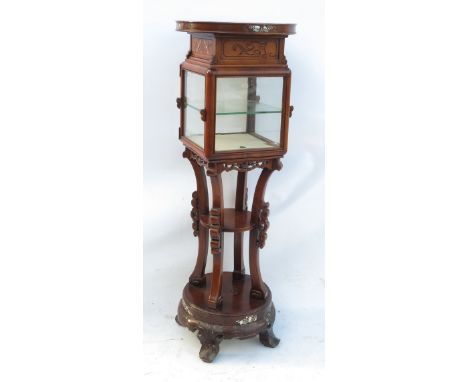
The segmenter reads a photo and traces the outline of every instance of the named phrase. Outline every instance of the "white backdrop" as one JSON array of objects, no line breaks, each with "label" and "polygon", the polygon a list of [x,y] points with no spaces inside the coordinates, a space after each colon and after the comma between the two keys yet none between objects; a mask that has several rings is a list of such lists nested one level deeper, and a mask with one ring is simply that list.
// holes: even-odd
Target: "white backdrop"
[{"label": "white backdrop", "polygon": [[[324,167],[323,100],[323,1],[249,1],[241,0],[220,6],[220,1],[179,1],[171,3],[146,0],[144,15],[144,337],[145,375],[162,381],[188,374],[218,377],[225,374],[225,380],[240,380],[258,375],[274,377],[291,376],[297,373],[320,373],[323,365],[324,278],[323,273],[323,171]],[[176,19],[216,21],[275,22],[297,23],[297,34],[287,38],[285,52],[292,75],[291,103],[295,108],[290,124],[289,151],[283,160],[283,170],[274,173],[269,182],[265,198],[270,204],[270,227],[265,248],[261,252],[262,276],[271,288],[277,312],[275,332],[282,342],[275,350],[259,345],[258,339],[222,341],[218,358],[210,367],[198,359],[199,342],[194,334],[176,324],[174,318],[182,290],[195,263],[198,240],[192,236],[190,209],[191,194],[195,187],[195,179],[189,162],[181,156],[184,147],[178,140],[179,115],[175,101],[179,93],[178,67],[184,58],[189,46],[189,34],[174,31]],[[235,173],[223,175],[226,206],[234,203]],[[232,235],[225,234],[224,270],[232,270]],[[249,173],[250,202],[258,175],[257,170]],[[212,267],[209,259],[207,271]]]}]

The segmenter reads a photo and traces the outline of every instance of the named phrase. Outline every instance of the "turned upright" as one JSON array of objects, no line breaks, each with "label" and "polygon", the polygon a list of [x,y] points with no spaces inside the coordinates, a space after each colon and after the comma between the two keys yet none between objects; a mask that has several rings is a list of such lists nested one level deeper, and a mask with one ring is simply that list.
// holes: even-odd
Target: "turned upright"
[{"label": "turned upright", "polygon": [[[223,339],[246,338],[258,335],[262,344],[269,347],[276,347],[280,341],[273,333],[275,313],[271,292],[261,277],[259,251],[265,245],[269,223],[269,204],[264,199],[267,183],[272,173],[282,167],[281,159],[287,151],[288,125],[293,109],[290,105],[291,74],[284,53],[285,37],[295,33],[295,24],[230,23],[177,21],[175,30],[190,33],[190,47],[185,60],[180,67],[180,96],[177,100],[180,116],[179,138],[185,146],[183,157],[189,160],[195,174],[196,188],[192,195],[191,212],[193,233],[198,239],[198,253],[195,266],[180,300],[176,321],[192,331],[196,331],[202,345],[199,355],[204,362],[211,362],[219,352],[219,344]],[[222,172],[238,171],[234,209],[224,207]],[[234,266],[231,272],[223,271],[224,235],[227,231],[234,233]],[[250,211],[248,207],[247,172],[261,168]],[[243,248],[244,232],[249,232],[249,275],[245,271]],[[209,249],[213,258],[213,272],[206,273],[206,263]],[[210,178],[212,198],[210,207],[206,175]]]}]

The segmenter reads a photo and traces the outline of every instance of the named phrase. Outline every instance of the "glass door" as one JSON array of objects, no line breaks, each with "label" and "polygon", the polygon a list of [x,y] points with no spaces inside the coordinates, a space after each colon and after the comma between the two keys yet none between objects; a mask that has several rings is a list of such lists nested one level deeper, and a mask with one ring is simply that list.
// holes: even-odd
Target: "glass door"
[{"label": "glass door", "polygon": [[279,148],[281,139],[283,91],[283,77],[218,77],[216,83],[216,122],[215,151],[228,151],[233,150]]}]

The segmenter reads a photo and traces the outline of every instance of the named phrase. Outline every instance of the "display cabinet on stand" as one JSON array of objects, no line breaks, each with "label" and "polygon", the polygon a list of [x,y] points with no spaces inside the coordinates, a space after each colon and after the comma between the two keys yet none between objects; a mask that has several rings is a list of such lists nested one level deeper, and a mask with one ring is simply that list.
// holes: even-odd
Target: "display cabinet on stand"
[{"label": "display cabinet on stand", "polygon": [[[191,163],[196,179],[196,190],[192,193],[191,212],[193,233],[198,239],[198,253],[195,266],[180,300],[176,321],[196,333],[201,342],[200,359],[210,363],[217,355],[221,340],[236,338],[241,339],[259,335],[261,344],[275,348],[279,342],[273,331],[275,312],[271,291],[262,278],[260,270],[260,251],[265,245],[269,223],[269,203],[264,200],[267,183],[273,172],[282,169],[281,159],[287,151],[289,119],[293,111],[290,101],[291,74],[284,53],[285,38],[295,32],[295,24],[274,24],[198,22],[178,21],[175,30],[190,33],[190,48],[186,58],[180,67],[180,96],[177,100],[180,116],[179,138],[186,148],[182,155]],[[237,182],[234,208],[224,208],[222,172],[237,171]],[[224,246],[223,239],[228,232],[234,235],[234,268],[230,271],[223,271]],[[256,168],[261,170],[249,207],[247,175]],[[244,234],[248,235],[248,262],[250,274],[245,273],[243,246]],[[213,256],[213,270],[207,274],[206,265],[208,253]],[[212,190],[211,204],[209,200],[207,176]]]}]

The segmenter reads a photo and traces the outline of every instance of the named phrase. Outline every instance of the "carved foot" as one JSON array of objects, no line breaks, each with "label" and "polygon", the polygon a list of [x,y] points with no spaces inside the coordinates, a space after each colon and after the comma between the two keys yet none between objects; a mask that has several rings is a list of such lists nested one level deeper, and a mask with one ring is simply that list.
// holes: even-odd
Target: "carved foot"
[{"label": "carved foot", "polygon": [[200,360],[201,358],[204,362],[211,363],[217,355],[219,351],[219,344],[203,344],[201,348],[199,354]]},{"label": "carved foot", "polygon": [[178,315],[175,316],[175,317],[175,319],[176,323],[181,326],[184,326],[179,322]]},{"label": "carved foot", "polygon": [[264,346],[272,348],[276,347],[279,343],[280,339],[275,336],[272,326],[268,326],[268,328],[264,331],[259,334],[259,337],[260,341]]},{"label": "carved foot", "polygon": [[217,355],[219,351],[219,343],[222,341],[223,337],[222,335],[217,335],[212,332],[207,332],[202,330],[198,330],[197,336],[202,344],[199,354],[200,359],[201,359],[205,362],[210,363],[214,360]]}]

